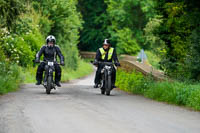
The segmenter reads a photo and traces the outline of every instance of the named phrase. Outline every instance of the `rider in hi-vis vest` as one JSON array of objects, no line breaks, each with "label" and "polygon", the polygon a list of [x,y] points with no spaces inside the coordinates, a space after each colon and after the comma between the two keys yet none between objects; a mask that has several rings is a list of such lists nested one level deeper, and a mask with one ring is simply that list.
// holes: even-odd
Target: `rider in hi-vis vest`
[{"label": "rider in hi-vis vest", "polygon": [[[117,57],[116,50],[113,48],[112,48],[110,43],[108,39],[105,39],[103,45],[103,47],[98,49],[96,53],[96,57],[94,63],[95,64],[97,65],[98,64],[98,67],[96,72],[95,81],[94,81],[95,83],[94,88],[98,88],[99,84],[100,84],[101,76],[101,71],[103,67],[103,66],[97,63],[100,61],[101,62],[112,62],[114,59],[114,62],[116,66],[120,66],[120,64]],[[115,68],[113,66],[112,81],[113,88],[115,88],[116,72]]]},{"label": "rider in hi-vis vest", "polygon": [[[114,50],[114,48],[110,47],[108,51],[108,59],[109,61],[112,57]],[[101,55],[101,59],[104,60],[107,52],[102,48],[99,48]]]}]

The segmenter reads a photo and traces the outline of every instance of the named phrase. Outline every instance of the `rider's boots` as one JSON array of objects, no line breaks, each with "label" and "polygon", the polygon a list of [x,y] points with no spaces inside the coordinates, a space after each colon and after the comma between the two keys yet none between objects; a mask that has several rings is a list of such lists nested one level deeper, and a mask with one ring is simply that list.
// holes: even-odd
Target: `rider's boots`
[{"label": "rider's boots", "polygon": [[36,85],[40,85],[41,83],[41,81],[39,79],[36,84]]},{"label": "rider's boots", "polygon": [[112,88],[117,88],[113,83]]},{"label": "rider's boots", "polygon": [[55,82],[55,84],[59,87],[61,87],[61,85],[59,81]]},{"label": "rider's boots", "polygon": [[98,84],[96,84],[95,83],[94,88],[98,88]]}]

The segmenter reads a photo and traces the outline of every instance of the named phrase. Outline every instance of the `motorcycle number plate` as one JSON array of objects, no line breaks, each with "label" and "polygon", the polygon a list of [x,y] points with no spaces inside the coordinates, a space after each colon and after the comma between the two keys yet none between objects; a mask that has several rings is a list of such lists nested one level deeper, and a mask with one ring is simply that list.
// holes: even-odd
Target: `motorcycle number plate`
[{"label": "motorcycle number plate", "polygon": [[54,62],[48,62],[49,67],[50,66],[53,66],[54,64]]}]

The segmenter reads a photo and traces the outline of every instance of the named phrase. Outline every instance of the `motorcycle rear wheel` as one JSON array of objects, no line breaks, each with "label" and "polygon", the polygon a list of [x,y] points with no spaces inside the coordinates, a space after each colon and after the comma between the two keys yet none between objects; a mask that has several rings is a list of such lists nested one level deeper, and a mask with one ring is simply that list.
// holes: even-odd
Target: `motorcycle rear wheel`
[{"label": "motorcycle rear wheel", "polygon": [[101,94],[104,95],[105,94],[105,90],[101,90]]}]

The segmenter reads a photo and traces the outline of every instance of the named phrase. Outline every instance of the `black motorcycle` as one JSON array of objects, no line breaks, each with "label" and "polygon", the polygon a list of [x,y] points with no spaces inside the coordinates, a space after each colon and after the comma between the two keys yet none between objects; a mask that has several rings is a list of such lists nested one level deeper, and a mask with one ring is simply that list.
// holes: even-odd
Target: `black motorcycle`
[{"label": "black motorcycle", "polygon": [[50,61],[40,61],[40,63],[43,62],[45,63],[45,73],[43,81],[43,85],[46,89],[46,93],[49,94],[50,94],[50,93],[52,89],[56,89],[56,85],[54,81],[53,74],[54,76],[55,69],[54,64],[56,64],[60,65],[59,63]]},{"label": "black motorcycle", "polygon": [[98,62],[99,65],[103,65],[103,67],[101,71],[101,94],[105,94],[109,96],[112,89],[113,89],[112,82],[112,74],[114,67],[114,63],[110,62]]}]

